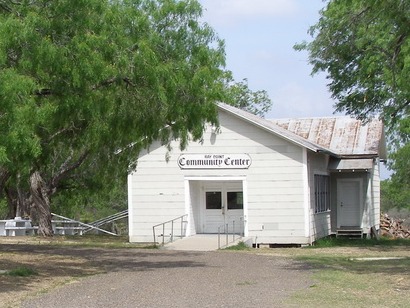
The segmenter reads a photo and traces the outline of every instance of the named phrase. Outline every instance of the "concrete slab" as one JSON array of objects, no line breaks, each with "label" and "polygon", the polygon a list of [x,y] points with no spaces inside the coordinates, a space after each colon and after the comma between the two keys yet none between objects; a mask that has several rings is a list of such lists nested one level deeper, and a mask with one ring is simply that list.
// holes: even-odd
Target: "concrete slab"
[{"label": "concrete slab", "polygon": [[[193,236],[182,238],[184,239],[179,239],[171,243],[166,244],[162,249],[170,250],[193,251],[214,251],[218,249],[218,234],[199,234]],[[229,235],[228,240],[228,246],[236,245],[241,240],[241,236],[236,235],[234,240],[232,235]],[[226,236],[221,234],[220,239],[220,244],[221,248],[226,248]]]}]

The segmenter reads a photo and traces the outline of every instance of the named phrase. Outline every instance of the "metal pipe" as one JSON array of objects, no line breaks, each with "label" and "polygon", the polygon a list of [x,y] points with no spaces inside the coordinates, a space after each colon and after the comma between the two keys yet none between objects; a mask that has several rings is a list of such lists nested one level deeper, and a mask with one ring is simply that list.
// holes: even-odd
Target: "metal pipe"
[{"label": "metal pipe", "polygon": [[155,228],[158,227],[162,226],[162,237],[163,237],[162,241],[162,245],[166,244],[165,243],[165,226],[167,223],[171,223],[172,224],[171,228],[171,232],[170,236],[171,242],[173,241],[174,237],[174,222],[178,220],[179,219],[181,219],[181,233],[180,237],[182,238],[184,237],[183,230],[184,229],[183,227],[184,217],[188,216],[188,214],[185,214],[176,218],[153,226],[154,241],[156,244],[155,232]]},{"label": "metal pipe", "polygon": [[220,249],[220,228],[221,228],[219,225],[218,230],[218,249]]},{"label": "metal pipe", "polygon": [[173,242],[173,238],[174,228],[174,221],[172,221],[171,224],[171,230],[170,241]]},{"label": "metal pipe", "polygon": [[235,240],[235,220],[233,220],[233,228],[232,226],[233,232],[233,243]]},{"label": "metal pipe", "polygon": [[228,246],[228,242],[229,242],[228,238],[229,234],[228,229],[228,224],[227,222],[225,231],[226,235],[226,248]]},{"label": "metal pipe", "polygon": [[153,232],[154,242],[154,246],[156,246],[156,240],[155,227],[153,227]]}]

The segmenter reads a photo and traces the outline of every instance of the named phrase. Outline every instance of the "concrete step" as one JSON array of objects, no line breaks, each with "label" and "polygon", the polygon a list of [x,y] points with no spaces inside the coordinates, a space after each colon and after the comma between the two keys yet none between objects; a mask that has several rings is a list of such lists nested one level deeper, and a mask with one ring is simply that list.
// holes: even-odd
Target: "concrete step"
[{"label": "concrete step", "polygon": [[[165,244],[161,249],[171,250],[192,251],[213,251],[218,250],[218,234],[199,234],[175,240],[174,242]],[[239,235],[235,235],[235,240],[232,235],[228,235],[228,246],[232,246],[238,244],[242,239]],[[219,244],[221,248],[226,248],[226,238],[225,234],[220,236]]]},{"label": "concrete step", "polygon": [[344,228],[342,229],[338,229],[336,233],[336,237],[357,238],[362,238],[363,236],[363,231],[360,229],[352,229]]}]

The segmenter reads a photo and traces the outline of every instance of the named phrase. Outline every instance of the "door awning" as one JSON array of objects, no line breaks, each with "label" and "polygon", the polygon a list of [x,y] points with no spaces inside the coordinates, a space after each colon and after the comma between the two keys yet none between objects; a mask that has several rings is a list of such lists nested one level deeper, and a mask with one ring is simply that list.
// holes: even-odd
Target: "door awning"
[{"label": "door awning", "polygon": [[336,159],[334,158],[329,161],[328,169],[333,172],[350,171],[365,171],[372,170],[373,166],[373,159]]}]

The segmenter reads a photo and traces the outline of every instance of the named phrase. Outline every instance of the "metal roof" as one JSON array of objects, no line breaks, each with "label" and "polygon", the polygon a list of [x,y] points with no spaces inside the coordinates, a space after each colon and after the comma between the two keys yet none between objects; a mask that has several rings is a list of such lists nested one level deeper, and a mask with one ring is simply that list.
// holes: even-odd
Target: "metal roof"
[{"label": "metal roof", "polygon": [[383,124],[380,120],[374,119],[365,122],[349,117],[333,117],[329,118],[314,118],[292,119],[285,119],[269,120],[273,123],[311,142],[319,145],[341,156],[360,156],[364,155],[375,156],[379,156],[384,150],[384,131]]},{"label": "metal roof", "polygon": [[[302,137],[286,129],[285,129],[269,120],[260,117],[253,114],[229,105],[220,103],[218,105],[220,109],[224,110],[238,117],[259,127],[283,138],[293,143],[306,148],[315,152],[329,152],[329,150]],[[327,153],[331,155],[337,155],[334,153]]]},{"label": "metal roof", "polygon": [[359,170],[357,171],[363,170],[368,171],[366,170],[371,170],[373,167],[373,159],[344,159],[332,158],[334,159],[330,159],[329,163],[328,168],[331,171],[338,171],[340,172],[346,170],[350,171]]},{"label": "metal roof", "polygon": [[330,155],[340,157],[346,156],[353,157],[362,157],[364,156],[386,158],[386,149],[383,123],[375,119],[365,123],[359,120],[349,117],[310,118],[294,119],[272,119],[268,120],[226,104],[221,103],[217,105],[222,109],[229,112],[240,118],[282,137],[292,142],[315,152],[324,152]]}]

